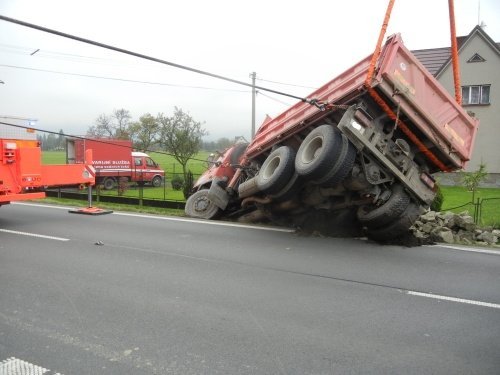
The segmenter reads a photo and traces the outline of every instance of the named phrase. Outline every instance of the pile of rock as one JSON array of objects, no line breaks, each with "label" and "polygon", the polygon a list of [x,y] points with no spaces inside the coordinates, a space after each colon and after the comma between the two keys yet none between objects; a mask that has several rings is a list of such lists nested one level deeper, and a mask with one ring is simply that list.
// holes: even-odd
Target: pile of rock
[{"label": "pile of rock", "polygon": [[489,227],[480,228],[474,222],[474,218],[466,211],[458,214],[450,212],[442,212],[428,211],[419,218],[414,224],[412,228],[413,235],[424,242],[443,242],[453,244],[497,245],[500,237],[500,230]]}]

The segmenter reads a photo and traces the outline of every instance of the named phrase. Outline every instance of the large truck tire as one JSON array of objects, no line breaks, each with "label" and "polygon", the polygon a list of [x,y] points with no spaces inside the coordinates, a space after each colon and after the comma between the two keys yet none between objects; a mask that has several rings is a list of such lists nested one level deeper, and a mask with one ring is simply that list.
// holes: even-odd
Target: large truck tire
[{"label": "large truck tire", "polygon": [[269,194],[273,194],[278,192],[285,187],[285,186],[290,180],[294,173],[295,151],[290,147],[286,146],[282,146],[272,151],[264,162],[257,176],[257,187],[263,192]]},{"label": "large truck tire", "polygon": [[303,181],[301,177],[295,172],[288,182],[281,190],[274,194],[270,194],[269,197],[275,202],[283,202],[291,199],[298,193],[300,189],[303,185]]},{"label": "large truck tire", "polygon": [[410,203],[401,215],[401,216],[395,219],[394,221],[383,227],[374,229],[368,229],[367,234],[368,238],[380,242],[386,242],[397,239],[409,234],[409,229],[417,219],[420,214],[420,207],[414,203]]},{"label": "large truck tire", "polygon": [[324,186],[333,186],[343,181],[347,176],[352,169],[353,168],[357,152],[356,148],[350,142],[344,134],[341,134],[342,142],[341,151],[339,156],[333,164],[330,169],[325,175],[318,179],[313,181],[313,183]]},{"label": "large truck tire", "polygon": [[343,141],[340,131],[330,125],[321,125],[310,132],[302,142],[297,152],[295,160],[295,169],[298,174],[305,178],[314,180],[322,177],[330,171],[332,166],[337,160],[341,154]]},{"label": "large truck tire", "polygon": [[358,220],[369,228],[379,228],[393,221],[397,218],[406,210],[410,203],[410,198],[403,188],[401,184],[394,184],[390,198],[382,206],[378,207],[371,205],[366,205],[360,206],[357,212]]},{"label": "large truck tire", "polygon": [[114,189],[117,183],[115,178],[111,177],[106,177],[103,181],[103,186],[105,190],[110,190]]},{"label": "large truck tire", "polygon": [[215,217],[219,213],[219,209],[208,197],[209,189],[203,189],[197,191],[188,198],[185,205],[185,211],[186,215],[194,218],[211,219]]},{"label": "large truck tire", "polygon": [[258,186],[257,185],[257,179],[258,178],[254,177],[250,179],[249,179],[238,186],[238,194],[239,198],[245,198],[256,194],[260,192],[260,190]]}]

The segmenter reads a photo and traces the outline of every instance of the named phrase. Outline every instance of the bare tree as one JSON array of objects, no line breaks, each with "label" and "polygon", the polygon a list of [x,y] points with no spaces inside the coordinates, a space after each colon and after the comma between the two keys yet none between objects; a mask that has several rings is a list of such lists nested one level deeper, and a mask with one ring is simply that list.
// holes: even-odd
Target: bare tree
[{"label": "bare tree", "polygon": [[106,137],[110,137],[110,138],[114,136],[114,130],[111,117],[110,117],[105,114],[101,114],[96,120],[94,126],[89,127],[87,132],[87,136],[99,138]]},{"label": "bare tree", "polygon": [[129,111],[122,108],[117,110],[115,109],[112,116],[115,120],[115,132],[114,137],[120,139],[129,139],[129,135],[128,130],[129,123],[132,118]]},{"label": "bare tree", "polygon": [[101,114],[96,120],[94,126],[89,127],[87,134],[89,136],[100,138],[104,137],[122,139],[129,139],[128,127],[130,119],[132,118],[129,111],[124,109],[120,109],[118,110],[114,110],[113,114],[109,116],[105,114]]}]

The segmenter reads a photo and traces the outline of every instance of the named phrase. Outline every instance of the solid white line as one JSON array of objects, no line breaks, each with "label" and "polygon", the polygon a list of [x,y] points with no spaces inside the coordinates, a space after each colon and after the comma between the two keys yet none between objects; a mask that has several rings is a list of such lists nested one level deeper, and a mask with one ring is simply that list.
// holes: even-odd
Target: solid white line
[{"label": "solid white line", "polygon": [[69,241],[69,239],[65,238],[50,236],[32,233],[17,231],[10,230],[4,229],[0,229],[0,232],[27,236],[39,238],[54,240],[61,241]]},{"label": "solid white line", "polygon": [[439,295],[424,293],[412,291],[407,291],[407,294],[417,296],[425,297],[430,298],[455,302],[480,306],[493,308],[500,309],[500,304],[490,303],[472,300],[458,298]]},{"label": "solid white line", "polygon": [[432,245],[431,247],[440,247],[447,248],[455,250],[470,252],[478,253],[482,253],[494,255],[500,255],[500,249],[498,250],[490,250],[477,248],[469,247],[471,248],[454,246],[451,245],[440,244],[436,245]]},{"label": "solid white line", "polygon": [[[134,217],[151,219],[172,221],[183,222],[188,222],[211,225],[242,228],[269,231],[283,232],[288,233],[292,233],[296,231],[294,229],[273,227],[269,227],[237,223],[233,223],[221,221],[204,220],[187,218],[175,217],[159,216],[139,214],[119,212],[113,212],[112,216],[113,215]],[[66,207],[49,205],[41,204],[29,203],[13,202],[13,204],[47,208],[60,209],[67,210],[75,207]]]},{"label": "solid white line", "polygon": [[187,218],[173,217],[155,216],[136,214],[127,213],[119,212],[113,212],[114,215],[135,217],[162,220],[182,222],[188,222],[211,225],[242,228],[269,231],[273,231],[291,233],[295,231],[295,230],[287,228],[269,227],[237,223],[233,223],[220,221],[204,220]]}]

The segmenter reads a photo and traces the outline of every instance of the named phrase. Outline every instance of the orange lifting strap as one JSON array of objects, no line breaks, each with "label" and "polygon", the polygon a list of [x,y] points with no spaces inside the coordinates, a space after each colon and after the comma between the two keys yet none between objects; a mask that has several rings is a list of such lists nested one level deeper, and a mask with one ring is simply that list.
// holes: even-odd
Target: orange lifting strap
[{"label": "orange lifting strap", "polygon": [[[365,82],[365,86],[369,94],[392,120],[397,121],[397,125],[403,132],[433,164],[443,171],[451,170],[439,160],[418,138],[409,128],[406,124],[399,119],[394,112],[378,93],[371,87],[371,84],[375,70],[376,64],[380,55],[383,42],[395,0],[390,0],[388,5],[375,50],[371,59],[367,76]],[[455,90],[455,97],[458,104],[461,104],[461,92],[459,74],[458,57],[458,53],[455,29],[455,25],[453,0],[448,0],[449,4],[449,9],[452,51],[452,59],[454,76]]]}]

